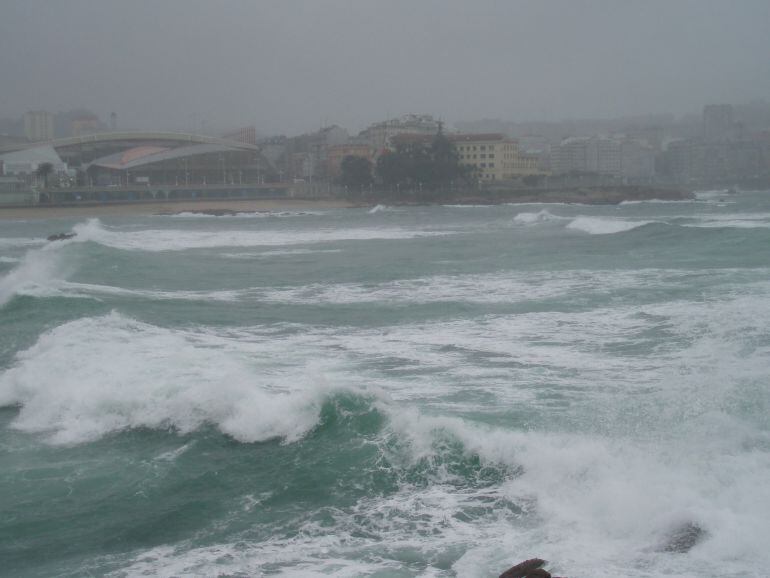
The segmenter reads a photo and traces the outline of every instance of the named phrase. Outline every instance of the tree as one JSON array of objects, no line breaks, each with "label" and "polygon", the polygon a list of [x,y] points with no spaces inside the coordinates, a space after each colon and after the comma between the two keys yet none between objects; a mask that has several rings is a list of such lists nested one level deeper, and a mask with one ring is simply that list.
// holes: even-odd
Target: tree
[{"label": "tree", "polygon": [[537,187],[541,183],[543,179],[543,175],[533,174],[531,175],[527,175],[522,178],[524,184],[529,187]]},{"label": "tree", "polygon": [[36,175],[44,179],[44,188],[48,189],[48,180],[54,169],[53,163],[48,162],[44,162],[39,165],[36,172]]},{"label": "tree", "polygon": [[341,170],[340,183],[353,189],[368,186],[372,183],[372,164],[370,160],[366,158],[352,155],[348,155],[343,158],[341,165]]},{"label": "tree", "polygon": [[431,139],[417,139],[412,142],[407,141],[398,144],[395,151],[391,151],[380,156],[377,163],[376,171],[383,184],[390,187],[401,185],[422,191],[442,189],[458,180],[466,180],[470,176],[468,170],[460,164],[455,145],[440,131]]}]

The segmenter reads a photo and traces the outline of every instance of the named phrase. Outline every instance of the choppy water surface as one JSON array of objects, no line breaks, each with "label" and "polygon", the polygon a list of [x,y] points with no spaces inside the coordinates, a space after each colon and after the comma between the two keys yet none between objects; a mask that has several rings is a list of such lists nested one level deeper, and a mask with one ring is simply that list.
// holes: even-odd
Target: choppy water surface
[{"label": "choppy water surface", "polygon": [[[538,555],[551,561],[550,569],[573,578],[677,576],[684,577],[766,576],[770,563],[770,388],[770,193],[710,191],[691,202],[626,204],[609,207],[549,205],[351,209],[213,217],[189,215],[91,220],[0,221],[0,571],[20,576],[494,576],[517,561]],[[687,552],[670,551],[670,535],[688,524],[703,530]],[[71,241],[45,243],[46,235],[72,228],[79,234]]]}]

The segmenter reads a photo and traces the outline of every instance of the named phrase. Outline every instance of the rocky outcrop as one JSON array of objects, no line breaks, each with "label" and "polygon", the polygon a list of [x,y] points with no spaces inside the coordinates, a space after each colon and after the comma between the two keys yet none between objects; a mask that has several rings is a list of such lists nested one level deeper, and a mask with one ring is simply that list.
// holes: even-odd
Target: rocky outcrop
[{"label": "rocky outcrop", "polygon": [[53,234],[47,237],[47,241],[57,241],[66,240],[75,237],[77,233],[56,233],[58,234]]},{"label": "rocky outcrop", "polygon": [[538,558],[533,558],[520,563],[510,568],[501,574],[500,574],[499,578],[560,578],[558,577],[553,577],[549,572],[542,568],[546,561]]}]

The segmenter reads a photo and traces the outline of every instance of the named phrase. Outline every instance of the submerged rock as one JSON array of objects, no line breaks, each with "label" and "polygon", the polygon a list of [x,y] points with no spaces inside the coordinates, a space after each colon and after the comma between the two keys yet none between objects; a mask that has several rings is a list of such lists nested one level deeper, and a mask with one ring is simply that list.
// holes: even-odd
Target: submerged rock
[{"label": "submerged rock", "polygon": [[685,553],[689,551],[702,540],[704,539],[707,534],[706,530],[696,523],[689,521],[675,527],[669,532],[662,545],[661,551],[665,552],[680,553]]},{"label": "submerged rock", "polygon": [[189,213],[197,215],[204,215],[221,217],[222,216],[234,216],[238,214],[237,211],[230,209],[219,208],[221,209],[204,209],[188,211],[182,213]]},{"label": "submerged rock", "polygon": [[49,241],[57,241],[64,240],[72,238],[76,236],[76,233],[56,233],[58,234],[53,234],[47,237],[48,242]]}]

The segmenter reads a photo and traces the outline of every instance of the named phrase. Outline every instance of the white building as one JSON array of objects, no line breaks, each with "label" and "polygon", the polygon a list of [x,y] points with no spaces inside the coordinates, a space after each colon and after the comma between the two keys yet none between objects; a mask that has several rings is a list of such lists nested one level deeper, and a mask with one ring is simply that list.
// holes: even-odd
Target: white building
[{"label": "white building", "polygon": [[558,145],[551,148],[551,168],[554,174],[575,172],[594,173],[605,175],[620,176],[622,172],[621,147],[619,141],[608,137],[592,136],[594,137],[573,137],[565,139]]},{"label": "white building", "polygon": [[392,146],[391,140],[394,136],[402,134],[435,135],[439,129],[439,122],[430,115],[424,115],[408,114],[396,119],[392,119],[371,125],[359,134],[356,140],[359,144],[364,144],[376,151],[381,151]]},{"label": "white building", "polygon": [[53,167],[53,173],[67,172],[67,165],[62,160],[54,148],[50,146],[43,146],[4,154],[0,156],[4,175],[34,175],[41,164],[50,163]]},{"label": "white building", "polygon": [[621,142],[621,173],[623,178],[629,181],[636,182],[648,182],[655,177],[655,152],[653,148],[645,143],[638,140],[628,139]]}]

